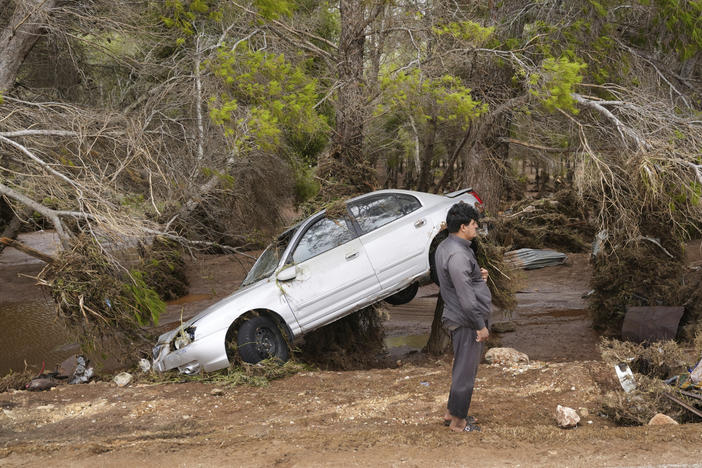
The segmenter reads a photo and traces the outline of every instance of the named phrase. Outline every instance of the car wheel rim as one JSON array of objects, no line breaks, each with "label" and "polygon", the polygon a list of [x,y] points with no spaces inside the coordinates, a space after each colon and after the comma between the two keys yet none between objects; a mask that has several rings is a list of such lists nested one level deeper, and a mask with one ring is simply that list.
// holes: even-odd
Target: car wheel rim
[{"label": "car wheel rim", "polygon": [[259,354],[266,357],[274,355],[276,350],[275,335],[273,331],[268,328],[260,328],[256,330],[256,348]]}]

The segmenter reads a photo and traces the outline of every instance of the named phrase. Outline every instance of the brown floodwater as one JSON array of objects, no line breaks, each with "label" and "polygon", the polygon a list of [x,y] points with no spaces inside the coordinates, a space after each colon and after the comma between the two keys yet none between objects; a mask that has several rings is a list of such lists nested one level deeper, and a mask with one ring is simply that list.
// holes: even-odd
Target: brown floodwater
[{"label": "brown floodwater", "polygon": [[47,370],[51,370],[66,358],[79,350],[78,346],[64,327],[58,323],[53,303],[38,297],[26,302],[0,303],[0,318],[5,332],[0,340],[0,376],[4,375],[10,371],[23,371],[26,364],[31,369],[39,370],[44,362]]}]

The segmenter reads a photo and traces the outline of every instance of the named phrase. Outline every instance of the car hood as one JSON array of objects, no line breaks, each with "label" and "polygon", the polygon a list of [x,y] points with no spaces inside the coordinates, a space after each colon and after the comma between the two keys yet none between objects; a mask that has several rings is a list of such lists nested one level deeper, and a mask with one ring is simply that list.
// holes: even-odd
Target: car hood
[{"label": "car hood", "polygon": [[[158,343],[167,343],[171,341],[181,329],[185,329],[194,325],[198,325],[197,335],[205,334],[209,334],[210,330],[206,332],[202,328],[203,325],[209,325],[204,328],[210,329],[212,324],[217,330],[223,326],[216,325],[229,318],[230,313],[226,316],[220,316],[220,312],[227,310],[233,311],[236,310],[238,301],[243,306],[239,308],[238,314],[246,312],[250,297],[258,296],[260,291],[264,289],[270,288],[270,278],[267,278],[237,290],[232,294],[211,305],[178,327],[168,332],[161,335],[158,340]],[[237,314],[235,311],[230,320],[235,319]],[[228,326],[229,322],[224,325]]]}]

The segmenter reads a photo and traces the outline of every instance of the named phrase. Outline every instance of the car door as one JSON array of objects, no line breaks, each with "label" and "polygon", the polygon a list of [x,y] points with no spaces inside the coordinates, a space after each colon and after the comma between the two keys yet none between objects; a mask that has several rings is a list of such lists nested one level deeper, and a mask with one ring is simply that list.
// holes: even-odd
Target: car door
[{"label": "car door", "polygon": [[291,280],[279,283],[297,320],[303,331],[308,331],[330,322],[369,297],[379,294],[380,287],[372,265],[350,222],[344,219],[331,219],[327,217],[321,217],[310,225],[300,237],[289,256],[286,262],[295,266],[295,277]]},{"label": "car door", "polygon": [[399,284],[406,282],[407,278],[421,274],[428,269],[428,255],[426,249],[430,242],[432,227],[419,200],[410,194],[398,193],[386,193],[355,200],[349,204],[349,209],[361,230],[361,241],[375,270],[382,289],[392,289]]}]

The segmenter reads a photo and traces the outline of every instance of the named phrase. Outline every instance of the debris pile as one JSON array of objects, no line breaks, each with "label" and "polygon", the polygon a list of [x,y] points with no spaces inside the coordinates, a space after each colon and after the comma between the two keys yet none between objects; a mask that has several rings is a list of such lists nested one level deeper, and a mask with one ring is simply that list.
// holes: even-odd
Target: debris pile
[{"label": "debris pile", "polygon": [[555,266],[563,264],[567,259],[567,255],[562,253],[547,249],[535,249],[523,248],[504,253],[505,262],[513,267],[528,270],[542,268],[548,266]]},{"label": "debris pile", "polygon": [[513,205],[494,221],[492,228],[497,242],[510,250],[524,248],[533,248],[537,249],[550,248],[566,252],[588,252],[596,230],[590,219],[590,213],[584,205],[578,202],[577,195],[573,190],[567,189],[558,192],[548,197],[535,200],[531,199],[522,200]]},{"label": "debris pile", "polygon": [[316,365],[323,369],[342,370],[348,370],[373,366],[383,365],[383,361],[379,357],[384,352],[384,331],[382,323],[383,319],[378,305],[372,305],[305,335],[304,342],[301,346],[301,359],[305,362]]},{"label": "debris pile", "polygon": [[92,236],[83,235],[76,240],[72,250],[62,252],[56,260],[46,266],[39,275],[40,284],[46,286],[57,305],[57,312],[67,326],[78,332],[80,344],[84,350],[110,350],[110,357],[118,360],[138,352],[138,344],[148,345],[151,339],[142,326],[151,323],[157,323],[159,315],[165,308],[165,304],[154,290],[148,287],[142,274],[131,274],[113,259],[108,256]]},{"label": "debris pile", "polygon": [[604,414],[620,425],[647,425],[658,412],[664,414],[679,422],[698,422],[702,420],[702,384],[695,384],[690,378],[692,369],[688,366],[685,351],[672,341],[664,341],[648,344],[638,344],[604,339],[600,347],[603,361],[609,364],[618,375],[621,383],[621,390],[607,392],[603,397],[602,410]]}]

